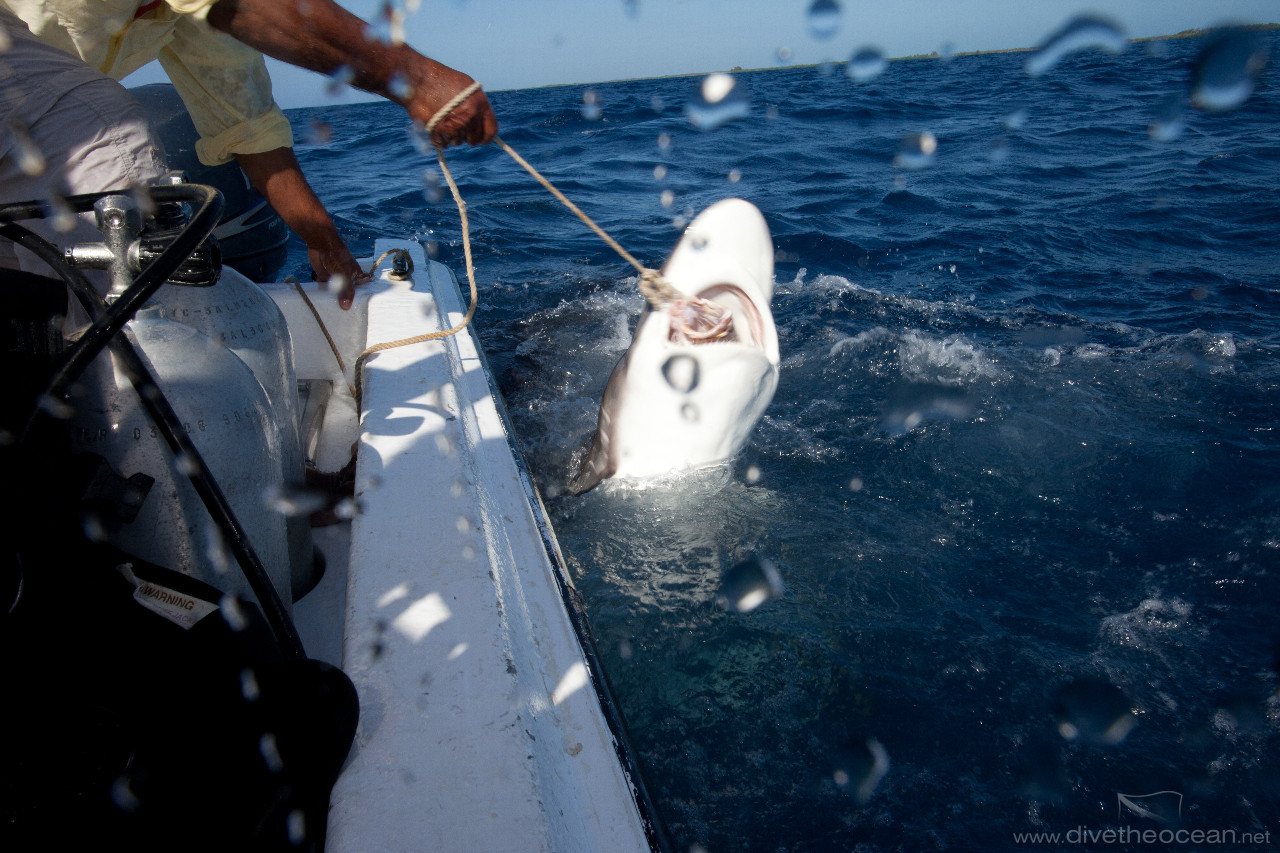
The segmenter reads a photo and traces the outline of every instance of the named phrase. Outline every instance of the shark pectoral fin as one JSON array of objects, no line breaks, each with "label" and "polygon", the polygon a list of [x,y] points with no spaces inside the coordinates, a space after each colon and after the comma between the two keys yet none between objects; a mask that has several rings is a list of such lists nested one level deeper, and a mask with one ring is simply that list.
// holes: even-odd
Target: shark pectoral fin
[{"label": "shark pectoral fin", "polygon": [[598,435],[584,458],[578,471],[569,482],[567,488],[569,494],[576,496],[588,492],[606,478],[612,475],[614,471],[608,460],[608,454],[601,451]]}]

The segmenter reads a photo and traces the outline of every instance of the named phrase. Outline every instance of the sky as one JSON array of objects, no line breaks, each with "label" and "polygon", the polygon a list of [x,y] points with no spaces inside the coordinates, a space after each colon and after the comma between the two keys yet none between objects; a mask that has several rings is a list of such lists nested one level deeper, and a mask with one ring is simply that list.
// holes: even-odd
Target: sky
[{"label": "sky", "polygon": [[[813,32],[810,11],[816,0],[391,0],[396,7],[410,10],[405,21],[405,40],[421,52],[471,75],[491,91],[649,77],[843,61],[861,47],[874,46],[891,58],[951,49],[955,52],[1034,47],[1077,14],[1090,13],[1108,16],[1132,39],[1224,24],[1280,22],[1280,4],[1273,0],[909,0],[818,0],[823,5],[835,4],[834,32]],[[277,101],[285,108],[366,100],[372,96],[349,90],[335,97],[324,77],[269,60]],[[340,4],[366,20],[378,18],[385,0],[339,0]],[[155,64],[126,79],[126,86],[167,79]]]}]

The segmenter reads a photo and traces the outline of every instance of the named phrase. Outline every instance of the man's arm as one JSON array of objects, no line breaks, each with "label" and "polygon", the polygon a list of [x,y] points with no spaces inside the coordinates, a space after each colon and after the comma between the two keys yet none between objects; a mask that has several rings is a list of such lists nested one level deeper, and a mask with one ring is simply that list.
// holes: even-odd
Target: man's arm
[{"label": "man's arm", "polygon": [[333,275],[340,275],[344,282],[337,298],[342,310],[349,309],[353,301],[355,286],[369,279],[368,274],[361,269],[340,236],[331,218],[304,177],[292,149],[285,147],[257,154],[236,154],[236,159],[253,185],[308,247],[308,258],[318,280],[328,282]]},{"label": "man's arm", "polygon": [[[444,104],[474,81],[469,76],[422,55],[406,45],[389,45],[366,38],[366,23],[330,0],[219,0],[210,9],[207,20],[214,27],[271,57],[324,74],[332,74],[343,68],[350,70],[352,85],[384,97],[405,107],[413,120],[424,126]],[[465,143],[476,145],[488,143],[497,133],[497,120],[483,92],[478,90],[435,127],[431,141],[442,146]]]}]

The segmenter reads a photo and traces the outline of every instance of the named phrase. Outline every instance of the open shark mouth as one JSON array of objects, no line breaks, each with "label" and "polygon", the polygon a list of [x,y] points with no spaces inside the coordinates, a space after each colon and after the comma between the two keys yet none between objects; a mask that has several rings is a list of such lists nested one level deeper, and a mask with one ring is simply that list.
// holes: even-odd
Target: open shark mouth
[{"label": "open shark mouth", "polygon": [[668,307],[669,339],[672,343],[690,345],[732,341],[758,345],[763,337],[763,328],[760,316],[753,303],[739,287],[727,284],[719,284],[705,289],[695,297],[675,301]]}]

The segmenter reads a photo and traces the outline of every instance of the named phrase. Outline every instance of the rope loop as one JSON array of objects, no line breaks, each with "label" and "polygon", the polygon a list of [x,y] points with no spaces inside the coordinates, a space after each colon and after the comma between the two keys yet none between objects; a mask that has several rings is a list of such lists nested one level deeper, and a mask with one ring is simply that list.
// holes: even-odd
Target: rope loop
[{"label": "rope loop", "polygon": [[644,269],[640,274],[639,289],[654,310],[661,310],[671,303],[681,298],[681,294],[672,287],[662,276],[658,270],[650,269]]},{"label": "rope loop", "polygon": [[380,265],[389,257],[393,257],[393,268],[387,272],[387,277],[393,280],[402,281],[410,279],[414,268],[412,258],[408,251],[402,248],[393,248],[382,254],[374,263],[368,272],[371,278],[375,277],[376,272]]}]

